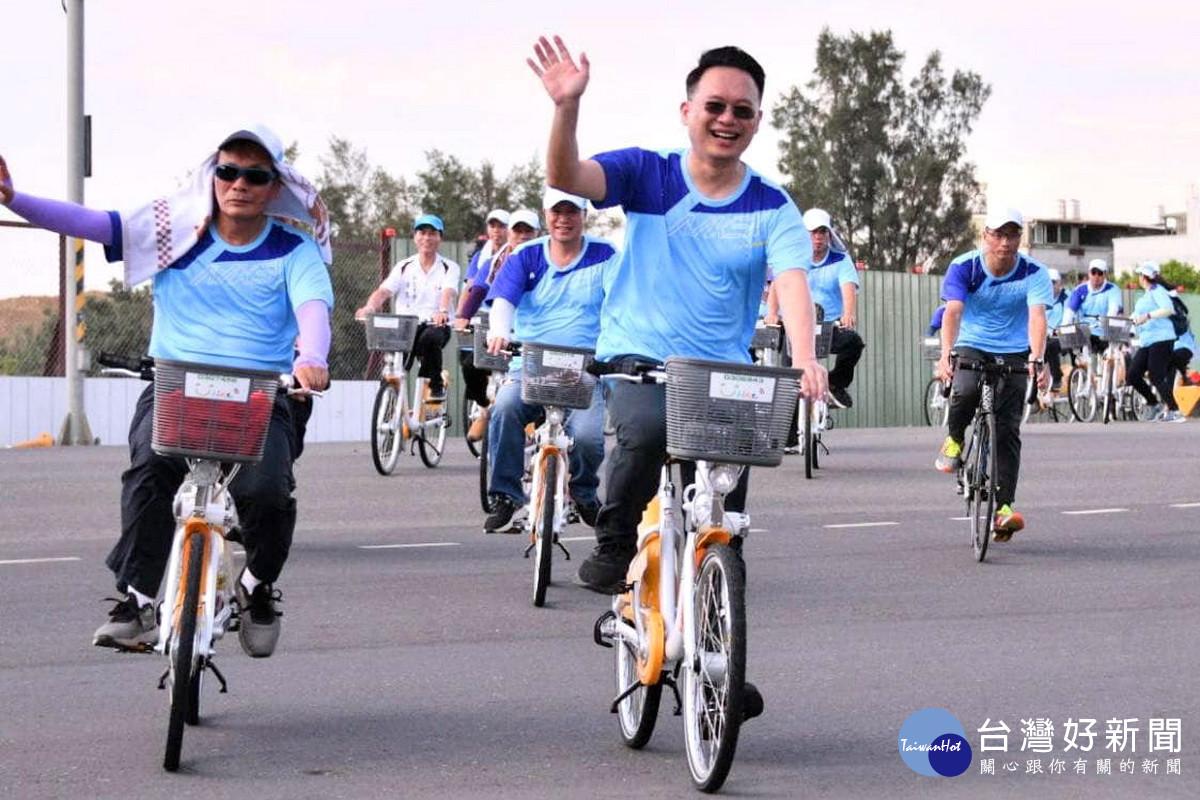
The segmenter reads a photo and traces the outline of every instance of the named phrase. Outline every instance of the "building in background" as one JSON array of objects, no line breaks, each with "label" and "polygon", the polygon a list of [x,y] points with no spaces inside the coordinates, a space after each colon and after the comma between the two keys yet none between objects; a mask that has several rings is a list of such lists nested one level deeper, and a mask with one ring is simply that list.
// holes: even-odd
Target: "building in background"
[{"label": "building in background", "polygon": [[1193,196],[1187,200],[1185,211],[1164,214],[1164,230],[1159,231],[1157,235],[1126,237],[1119,237],[1113,240],[1114,255],[1111,262],[1117,274],[1130,272],[1139,263],[1146,260],[1162,262],[1176,260],[1200,268],[1200,197]]}]

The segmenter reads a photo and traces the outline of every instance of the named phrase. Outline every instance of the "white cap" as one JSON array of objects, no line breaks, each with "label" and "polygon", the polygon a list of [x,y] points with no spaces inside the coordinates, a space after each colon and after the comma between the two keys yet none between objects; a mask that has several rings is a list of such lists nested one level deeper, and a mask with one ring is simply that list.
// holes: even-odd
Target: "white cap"
[{"label": "white cap", "polygon": [[1091,260],[1088,266],[1089,270],[1099,270],[1102,272],[1107,272],[1108,267],[1107,262],[1103,259],[1097,258]]},{"label": "white cap", "polygon": [[485,223],[495,220],[505,226],[509,225],[509,212],[503,209],[496,208],[490,211],[485,219]]},{"label": "white cap", "polygon": [[223,138],[217,149],[222,149],[233,140],[247,140],[257,143],[268,152],[275,163],[283,162],[284,149],[278,136],[264,125],[256,123],[249,127],[237,130]]},{"label": "white cap", "polygon": [[1154,261],[1144,261],[1137,267],[1136,271],[1139,275],[1143,275],[1151,279],[1160,273],[1160,268],[1158,263]]},{"label": "white cap", "polygon": [[828,228],[831,232],[833,228],[830,215],[824,210],[816,208],[811,208],[803,214],[803,222],[806,228],[810,232],[822,227]]},{"label": "white cap", "polygon": [[536,231],[540,229],[540,223],[538,215],[532,209],[519,209],[511,213],[509,220],[509,225],[510,229],[521,223],[525,224]]},{"label": "white cap", "polygon": [[1061,281],[1061,275],[1058,270],[1049,267],[1048,272],[1049,277],[1052,282],[1056,282]]},{"label": "white cap", "polygon": [[1010,207],[1003,207],[988,211],[985,220],[985,227],[989,230],[996,230],[1010,223],[1015,223],[1019,228],[1024,226],[1023,218],[1020,212],[1014,208]]},{"label": "white cap", "polygon": [[568,202],[575,206],[581,210],[586,210],[587,202],[585,198],[570,194],[554,188],[548,188],[545,193],[543,200],[543,209],[549,210],[561,202]]}]

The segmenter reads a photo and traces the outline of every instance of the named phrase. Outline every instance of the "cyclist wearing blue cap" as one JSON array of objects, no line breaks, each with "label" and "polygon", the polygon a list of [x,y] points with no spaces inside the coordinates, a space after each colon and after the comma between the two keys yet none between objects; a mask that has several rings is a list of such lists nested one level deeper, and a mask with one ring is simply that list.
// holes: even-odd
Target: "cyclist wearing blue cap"
[{"label": "cyclist wearing blue cap", "polygon": [[414,219],[413,235],[417,253],[398,262],[380,285],[356,313],[357,318],[382,310],[390,297],[394,313],[417,316],[421,319],[411,353],[407,354],[405,368],[410,368],[415,358],[421,360],[418,376],[428,380],[429,393],[426,399],[430,402],[445,401],[442,352],[451,335],[447,324],[457,292],[461,271],[459,265],[438,253],[445,226],[437,215],[425,214]]}]

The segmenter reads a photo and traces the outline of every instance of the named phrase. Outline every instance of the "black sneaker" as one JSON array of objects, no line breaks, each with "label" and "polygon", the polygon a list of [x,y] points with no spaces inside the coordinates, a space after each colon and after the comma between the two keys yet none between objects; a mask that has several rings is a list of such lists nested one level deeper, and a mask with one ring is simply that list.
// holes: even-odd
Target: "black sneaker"
[{"label": "black sneaker", "polygon": [[835,406],[839,408],[848,409],[852,407],[853,403],[852,398],[845,387],[832,387],[829,391],[830,398]]},{"label": "black sneaker", "polygon": [[110,620],[94,631],[93,646],[109,647],[126,650],[147,650],[156,643],[158,638],[157,616],[153,605],[148,603],[139,607],[133,594],[123,599],[105,598],[116,602],[109,614]]},{"label": "black sneaker", "polygon": [[517,506],[511,498],[504,494],[494,494],[490,497],[491,511],[484,521],[484,533],[494,533],[510,531],[514,529],[513,520]]},{"label": "black sneaker", "polygon": [[746,680],[743,685],[743,722],[747,721],[761,715],[764,710],[764,701],[761,694],[757,689],[755,685]]},{"label": "black sneaker", "polygon": [[594,528],[596,523],[600,507],[600,503],[595,503],[587,504],[576,501],[574,505],[581,521],[588,526]]},{"label": "black sneaker", "polygon": [[247,592],[239,577],[236,583],[236,594],[240,609],[238,634],[240,643],[244,651],[253,658],[264,658],[270,656],[276,647],[281,627],[279,618],[283,613],[276,610],[274,604],[281,599],[281,593],[268,583],[259,583],[251,594]]},{"label": "black sneaker", "polygon": [[633,554],[621,555],[597,547],[581,564],[576,575],[576,584],[595,592],[608,595],[619,594],[625,590],[625,576]]}]

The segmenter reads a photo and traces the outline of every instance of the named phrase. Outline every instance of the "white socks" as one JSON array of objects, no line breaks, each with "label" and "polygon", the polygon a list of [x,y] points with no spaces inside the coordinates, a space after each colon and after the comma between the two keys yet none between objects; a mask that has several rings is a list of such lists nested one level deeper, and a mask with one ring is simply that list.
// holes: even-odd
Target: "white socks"
[{"label": "white socks", "polygon": [[155,598],[144,595],[131,586],[127,586],[127,594],[135,599],[139,609],[147,605],[153,604]]}]

